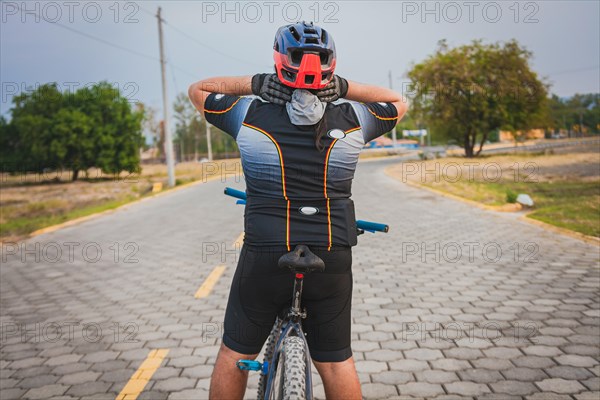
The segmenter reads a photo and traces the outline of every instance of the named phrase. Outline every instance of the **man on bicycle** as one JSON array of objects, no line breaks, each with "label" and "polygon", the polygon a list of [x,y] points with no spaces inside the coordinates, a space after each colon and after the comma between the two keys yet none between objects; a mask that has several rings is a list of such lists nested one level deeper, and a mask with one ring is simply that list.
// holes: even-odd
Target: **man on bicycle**
[{"label": "man on bicycle", "polygon": [[[333,37],[323,29],[312,24],[296,23],[279,28],[275,36],[274,55],[276,74],[259,74],[254,76],[209,78],[190,85],[189,92],[191,101],[207,120],[233,137],[239,146],[247,188],[244,243],[232,284],[225,316],[223,340],[211,379],[210,399],[242,399],[246,388],[247,373],[236,368],[236,360],[256,358],[269,334],[278,313],[289,305],[293,280],[288,271],[277,268],[278,258],[300,244],[306,245],[326,263],[325,272],[306,275],[303,297],[308,316],[303,322],[311,357],[323,381],[327,399],[361,399],[361,390],[351,350],[352,247],[357,243],[354,207],[351,197],[351,185],[359,154],[365,143],[391,130],[407,111],[407,101],[390,89],[348,81],[334,74],[337,60]],[[260,98],[242,97],[254,94]]]}]

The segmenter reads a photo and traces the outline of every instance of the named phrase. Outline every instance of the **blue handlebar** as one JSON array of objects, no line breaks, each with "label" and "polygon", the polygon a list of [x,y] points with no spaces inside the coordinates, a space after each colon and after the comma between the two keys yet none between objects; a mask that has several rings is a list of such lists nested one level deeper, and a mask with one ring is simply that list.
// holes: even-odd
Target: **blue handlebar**
[{"label": "blue handlebar", "polygon": [[[384,232],[389,232],[389,226],[385,224],[378,223],[361,220],[357,220],[356,223],[358,229],[360,229],[371,232],[377,232],[375,231]],[[245,192],[228,187],[226,187],[224,191],[225,194],[239,199],[236,204],[246,204],[246,194]]]},{"label": "blue handlebar", "polygon": [[246,200],[246,193],[229,187],[226,187],[224,191],[224,194],[243,200]]},{"label": "blue handlebar", "polygon": [[372,232],[378,231],[381,232],[386,232],[386,234],[389,230],[389,226],[388,225],[379,223],[366,221],[362,220],[357,220],[356,223],[358,229],[361,229]]}]

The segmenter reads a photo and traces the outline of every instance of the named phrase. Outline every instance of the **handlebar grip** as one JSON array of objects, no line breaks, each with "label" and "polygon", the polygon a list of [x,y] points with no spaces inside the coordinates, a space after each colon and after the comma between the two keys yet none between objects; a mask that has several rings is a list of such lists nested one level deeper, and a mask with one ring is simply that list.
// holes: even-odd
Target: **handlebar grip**
[{"label": "handlebar grip", "polygon": [[364,229],[364,230],[373,232],[374,231],[386,232],[386,234],[389,230],[389,226],[388,225],[379,223],[366,221],[362,220],[356,220],[356,225],[358,229]]},{"label": "handlebar grip", "polygon": [[238,190],[228,187],[227,186],[224,190],[224,194],[243,200],[246,200],[246,193],[242,191]]}]

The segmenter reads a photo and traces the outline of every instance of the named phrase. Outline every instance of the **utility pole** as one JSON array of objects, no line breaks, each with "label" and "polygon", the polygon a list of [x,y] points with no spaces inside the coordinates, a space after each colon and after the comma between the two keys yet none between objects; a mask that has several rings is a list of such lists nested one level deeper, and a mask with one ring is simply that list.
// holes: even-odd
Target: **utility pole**
[{"label": "utility pole", "polygon": [[[397,151],[397,146],[396,127],[393,127],[391,133],[392,131],[392,134],[393,150],[395,154]],[[388,76],[389,82],[389,87],[392,91],[393,89],[392,76],[392,72],[390,69],[389,72]]]},{"label": "utility pole", "polygon": [[208,159],[209,161],[213,161],[212,148],[211,137],[210,126],[208,122],[205,118],[206,132],[207,141],[208,155]]},{"label": "utility pole", "polygon": [[163,31],[162,28],[161,7],[159,7],[157,14],[159,34],[160,59],[161,67],[162,90],[164,114],[165,149],[166,155],[168,178],[168,183],[169,187],[175,187],[175,182],[174,157],[173,150],[173,144],[169,124],[169,117],[166,75],[166,62],[164,56]]}]

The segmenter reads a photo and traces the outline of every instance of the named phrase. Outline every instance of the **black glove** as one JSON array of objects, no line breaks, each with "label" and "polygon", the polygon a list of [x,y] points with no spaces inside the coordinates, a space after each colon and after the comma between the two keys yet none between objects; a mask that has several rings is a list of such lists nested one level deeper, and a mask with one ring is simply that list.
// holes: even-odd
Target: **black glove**
[{"label": "black glove", "polygon": [[256,95],[269,102],[280,105],[284,105],[291,100],[293,89],[283,84],[279,79],[277,75],[272,73],[270,74],[265,73],[263,74],[257,74],[253,76],[251,85],[253,94]]},{"label": "black glove", "polygon": [[348,81],[345,79],[337,75],[334,75],[333,78],[328,85],[324,88],[319,90],[315,93],[321,102],[325,102],[327,103],[335,101],[346,96],[348,91]]}]

